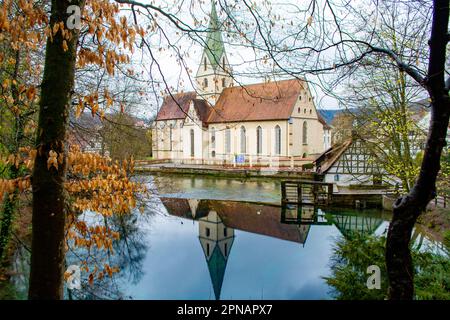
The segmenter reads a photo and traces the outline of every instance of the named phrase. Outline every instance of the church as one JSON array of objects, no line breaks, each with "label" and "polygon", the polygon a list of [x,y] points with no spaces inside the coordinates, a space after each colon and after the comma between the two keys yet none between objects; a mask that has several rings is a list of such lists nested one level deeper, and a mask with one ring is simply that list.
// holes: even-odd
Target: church
[{"label": "church", "polygon": [[168,95],[164,98],[153,125],[152,138],[154,158],[185,162],[206,163],[260,163],[267,161],[298,158],[311,161],[331,146],[331,128],[317,111],[307,81],[300,79],[291,79],[245,85],[235,85],[232,70],[228,60],[220,28],[220,24],[213,0],[212,5],[208,32],[200,64],[195,77],[196,91]]}]

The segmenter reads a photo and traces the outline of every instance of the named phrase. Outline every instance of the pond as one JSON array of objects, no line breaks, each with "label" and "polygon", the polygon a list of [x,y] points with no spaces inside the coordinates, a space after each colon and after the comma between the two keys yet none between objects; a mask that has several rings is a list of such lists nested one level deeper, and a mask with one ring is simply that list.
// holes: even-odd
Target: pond
[{"label": "pond", "polygon": [[[122,237],[114,245],[115,255],[106,257],[98,256],[98,261],[107,261],[109,265],[119,267],[121,271],[114,275],[112,280],[107,277],[89,286],[84,275],[83,290],[70,292],[66,298],[83,299],[312,299],[331,299],[330,289],[323,277],[330,276],[330,261],[337,239],[350,237],[356,233],[381,235],[386,232],[390,215],[379,210],[328,210],[311,207],[294,207],[284,210],[275,203],[280,201],[280,184],[274,181],[220,179],[201,177],[173,176],[142,176],[142,180],[153,190],[153,195],[146,199],[145,209],[113,221],[116,230],[120,231]],[[76,264],[83,252],[68,253],[68,264]]]},{"label": "pond", "polygon": [[[330,289],[323,278],[330,273],[329,261],[336,239],[358,231],[366,233],[383,233],[386,229],[388,216],[377,210],[360,211],[344,210],[327,211],[305,207],[300,209],[301,216],[308,218],[315,212],[315,221],[298,219],[297,208],[283,212],[280,207],[269,203],[279,202],[279,182],[255,180],[248,181],[194,177],[148,177],[147,183],[158,194],[149,202],[145,214],[136,214],[131,229],[115,248],[122,271],[116,276],[114,287],[90,289],[83,297],[88,298],[104,297],[142,299],[330,299]],[[269,202],[264,204],[253,202]]]}]

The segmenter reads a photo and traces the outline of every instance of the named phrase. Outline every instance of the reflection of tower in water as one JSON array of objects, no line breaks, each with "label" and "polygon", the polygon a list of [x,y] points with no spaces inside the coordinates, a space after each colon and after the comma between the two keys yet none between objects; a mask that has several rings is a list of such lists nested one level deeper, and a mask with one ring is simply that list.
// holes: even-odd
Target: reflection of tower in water
[{"label": "reflection of tower in water", "polygon": [[226,267],[229,255],[234,239],[234,229],[226,226],[216,211],[209,211],[208,215],[199,219],[199,239],[207,262],[216,300],[220,299],[220,295]]}]

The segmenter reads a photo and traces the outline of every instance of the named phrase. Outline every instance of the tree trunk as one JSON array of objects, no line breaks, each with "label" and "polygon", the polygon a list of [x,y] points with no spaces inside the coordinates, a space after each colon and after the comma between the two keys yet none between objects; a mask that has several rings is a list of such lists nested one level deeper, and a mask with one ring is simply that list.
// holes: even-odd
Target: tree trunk
[{"label": "tree trunk", "polygon": [[450,108],[449,89],[445,84],[445,70],[446,47],[448,40],[449,0],[434,0],[434,5],[430,43],[430,54],[428,70],[428,76],[423,84],[428,90],[431,100],[431,121],[424,155],[418,179],[409,194],[397,200],[394,205],[393,216],[388,232],[386,248],[386,261],[389,280],[389,298],[394,300],[401,299],[414,299],[414,270],[409,246],[413,227],[418,217],[425,209],[427,205],[436,195],[436,178],[440,168],[440,159],[442,150],[446,143],[446,135],[449,122]]},{"label": "tree trunk", "polygon": [[[32,180],[33,197],[32,238],[32,248],[29,293],[29,299],[63,299],[63,283],[65,251],[64,247],[66,212],[66,197],[64,189],[66,170],[66,157],[65,142],[71,97],[73,88],[78,34],[77,30],[71,30],[72,34],[71,40],[67,40],[67,49],[63,49],[63,39],[60,32],[47,40],[44,73],[41,89],[39,119],[37,133],[36,146],[38,150],[34,166]],[[69,5],[76,5],[82,7],[83,0],[72,1],[66,0],[51,0],[51,9],[50,26],[63,21],[65,26],[68,18],[67,9]],[[58,152],[58,170],[53,167],[47,169],[47,161],[51,150]]]}]

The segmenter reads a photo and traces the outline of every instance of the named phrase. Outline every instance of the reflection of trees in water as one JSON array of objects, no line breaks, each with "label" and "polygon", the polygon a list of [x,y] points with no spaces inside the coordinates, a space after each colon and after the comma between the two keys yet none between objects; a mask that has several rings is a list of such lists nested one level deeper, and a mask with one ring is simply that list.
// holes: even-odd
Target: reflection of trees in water
[{"label": "reflection of trees in water", "polygon": [[147,217],[145,213],[141,215],[138,211],[134,211],[129,215],[113,216],[104,222],[115,231],[120,232],[120,239],[113,241],[113,252],[95,249],[89,252],[85,251],[70,252],[67,259],[67,264],[77,264],[81,261],[89,261],[88,265],[91,270],[98,266],[104,265],[105,263],[112,267],[118,266],[119,272],[115,273],[110,277],[106,276],[101,279],[95,279],[91,285],[86,277],[86,273],[82,272],[82,289],[68,292],[67,298],[72,299],[125,299],[133,297],[127,297],[123,291],[130,283],[135,284],[139,282],[143,274],[143,263],[148,247],[145,241],[145,235],[143,230],[139,227]]},{"label": "reflection of trees in water", "polygon": [[[387,297],[388,282],[385,259],[385,250],[386,240],[385,236],[378,237],[362,232],[357,232],[353,230],[350,237],[343,236],[336,240],[330,261],[331,275],[324,278],[331,289],[331,295],[335,298],[341,300],[381,300]],[[433,299],[446,300],[450,299],[450,265],[449,252],[442,248],[441,244],[430,241],[425,245],[425,237],[418,232],[414,232],[411,243],[413,244],[411,248],[415,274],[414,276],[415,298],[419,300],[426,299]],[[377,265],[380,269],[381,289],[368,290],[367,285],[368,276],[367,268],[372,265]]]}]

